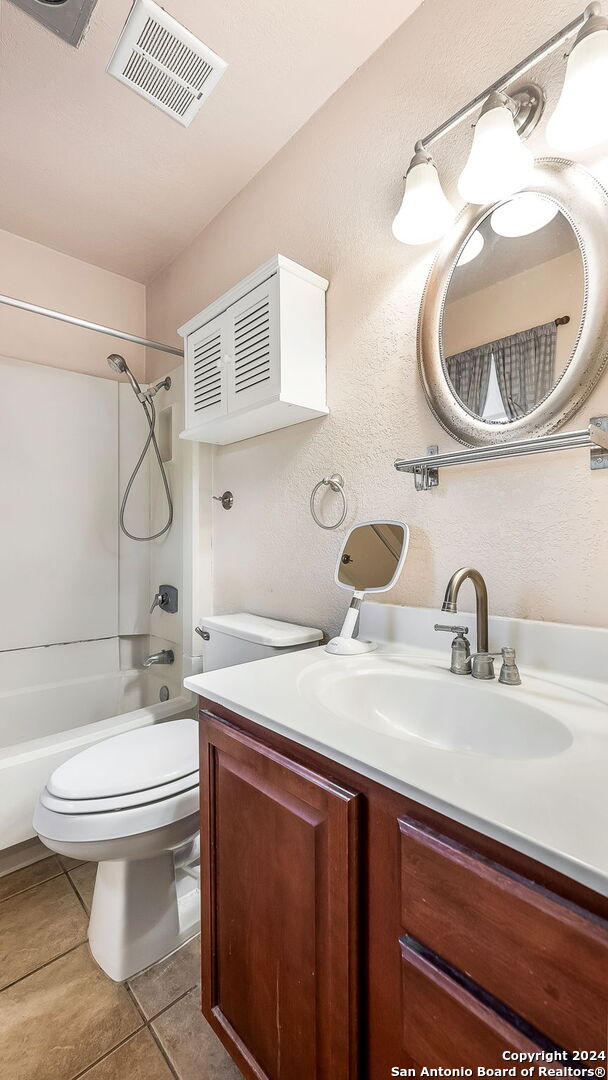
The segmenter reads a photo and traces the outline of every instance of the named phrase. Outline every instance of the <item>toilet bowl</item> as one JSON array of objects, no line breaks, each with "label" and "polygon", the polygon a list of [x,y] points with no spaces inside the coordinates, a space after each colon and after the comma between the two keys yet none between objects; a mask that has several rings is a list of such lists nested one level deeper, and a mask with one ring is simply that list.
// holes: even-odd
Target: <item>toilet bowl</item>
[{"label": "toilet bowl", "polygon": [[[186,717],[133,730],[94,744],[55,769],[38,799],[33,825],[41,840],[51,850],[76,859],[98,863],[89,928],[89,944],[96,962],[113,980],[122,981],[168,954],[197,932],[200,922],[198,875],[199,782],[198,765],[198,724]],[[203,666],[206,671],[250,662],[318,645],[324,635],[319,630],[245,613],[204,618],[198,627],[203,643]]]},{"label": "toilet bowl", "polygon": [[34,815],[34,828],[47,848],[72,858],[98,863],[89,928],[89,946],[99,966],[113,979],[120,982],[163,957],[196,933],[199,925],[198,865],[198,724],[187,718],[137,729],[98,743],[67,761],[53,773],[40,796]]}]

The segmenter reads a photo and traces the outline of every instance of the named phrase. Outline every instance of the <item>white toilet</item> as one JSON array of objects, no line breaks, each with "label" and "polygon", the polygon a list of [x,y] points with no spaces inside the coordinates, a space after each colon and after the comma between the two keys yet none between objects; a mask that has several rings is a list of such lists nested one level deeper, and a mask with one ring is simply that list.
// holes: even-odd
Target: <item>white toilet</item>
[{"label": "white toilet", "polygon": [[[99,862],[89,927],[89,944],[97,963],[113,979],[120,982],[165,956],[196,933],[200,922],[198,879],[199,790],[198,785],[198,723],[186,717],[132,730],[93,745],[57,768],[39,797],[33,825],[41,840],[52,850],[75,859]],[[318,645],[323,635],[319,630],[243,613],[205,618],[198,627],[203,639],[203,664],[205,672]]]}]

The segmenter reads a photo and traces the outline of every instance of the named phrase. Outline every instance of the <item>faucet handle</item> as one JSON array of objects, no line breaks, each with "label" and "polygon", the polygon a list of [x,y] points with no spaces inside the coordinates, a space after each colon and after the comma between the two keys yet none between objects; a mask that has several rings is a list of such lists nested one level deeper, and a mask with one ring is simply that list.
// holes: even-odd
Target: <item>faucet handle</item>
[{"label": "faucet handle", "polygon": [[470,644],[465,635],[468,633],[468,627],[453,625],[434,624],[435,631],[443,631],[453,633],[455,636],[452,641],[451,648],[451,658],[450,671],[455,674],[462,675],[467,675],[471,673]]},{"label": "faucet handle", "polygon": [[499,676],[499,682],[508,685],[521,685],[521,677],[516,662],[516,656],[515,649],[511,647],[503,647],[501,651],[502,659],[502,664]]},{"label": "faucet handle", "polygon": [[152,614],[157,606],[162,608],[166,605],[167,599],[167,594],[159,591],[154,597],[149,613]]}]

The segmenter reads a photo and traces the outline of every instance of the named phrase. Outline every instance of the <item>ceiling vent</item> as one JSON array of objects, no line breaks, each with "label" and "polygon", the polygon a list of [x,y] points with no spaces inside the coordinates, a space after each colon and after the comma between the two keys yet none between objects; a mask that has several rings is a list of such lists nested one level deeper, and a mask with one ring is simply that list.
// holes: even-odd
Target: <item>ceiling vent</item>
[{"label": "ceiling vent", "polygon": [[152,0],[136,0],[108,66],[107,71],[185,126],[189,125],[224,73],[227,64]]}]

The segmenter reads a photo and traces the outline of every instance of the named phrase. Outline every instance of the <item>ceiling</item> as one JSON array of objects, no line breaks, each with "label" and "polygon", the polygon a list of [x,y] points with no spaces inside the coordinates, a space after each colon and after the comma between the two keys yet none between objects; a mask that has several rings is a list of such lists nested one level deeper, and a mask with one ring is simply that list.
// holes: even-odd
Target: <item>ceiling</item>
[{"label": "ceiling", "polygon": [[2,179],[0,227],[141,282],[149,282],[215,216],[351,74],[416,8],[421,0],[249,0],[166,0],[164,7],[230,64],[228,70],[189,128],[185,128],[104,72],[130,9],[130,0],[99,0],[79,50],[67,45],[7,0],[2,0],[0,75],[0,172]]}]

